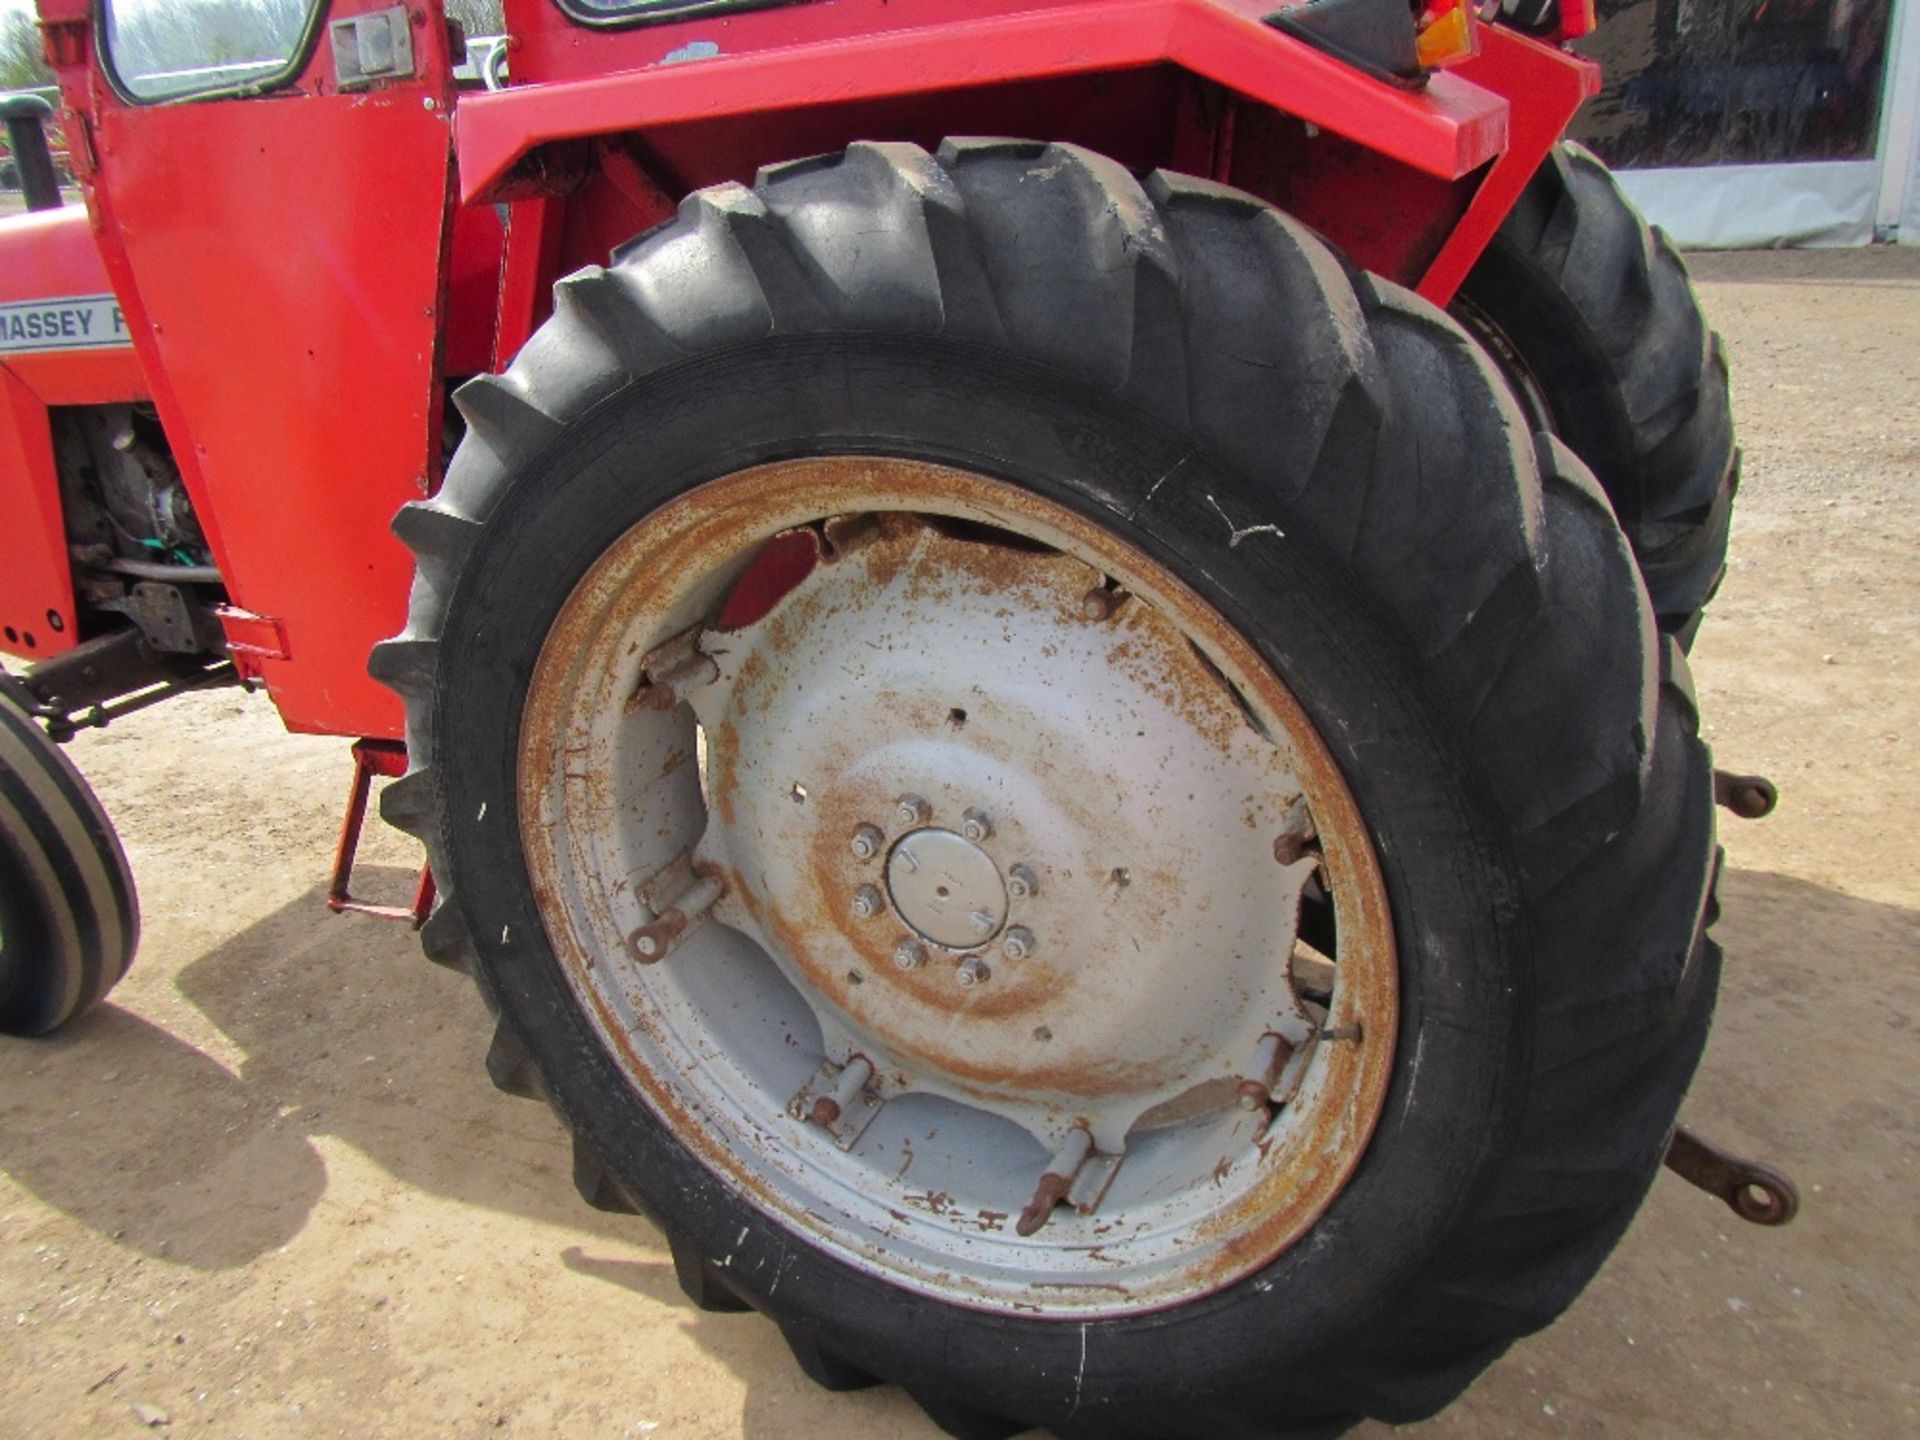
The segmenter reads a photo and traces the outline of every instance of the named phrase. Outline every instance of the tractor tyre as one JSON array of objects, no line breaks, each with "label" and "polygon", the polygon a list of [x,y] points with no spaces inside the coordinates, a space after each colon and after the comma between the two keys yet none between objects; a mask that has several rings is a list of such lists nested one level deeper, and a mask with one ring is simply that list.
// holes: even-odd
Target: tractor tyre
[{"label": "tractor tyre", "polygon": [[1572,1301],[1626,1228],[1652,1179],[1703,1044],[1717,984],[1712,783],[1679,646],[1659,634],[1607,499],[1568,450],[1531,430],[1486,353],[1441,311],[1346,264],[1303,227],[1241,192],[1056,145],[995,140],[862,145],[689,195],[676,219],[557,286],[555,314],[504,372],[456,396],[469,428],[440,492],[395,520],[419,563],[407,627],[371,665],[406,701],[410,770],[383,794],[385,818],[424,840],[444,896],[423,937],[430,955],[473,974],[498,1020],[487,1069],[506,1090],[545,1096],[574,1135],[576,1181],[591,1204],[652,1217],[695,1304],[763,1311],[828,1389],[899,1383],[953,1436],[1285,1437],[1427,1416]]},{"label": "tractor tyre", "polygon": [[0,1033],[33,1036],[50,1033],[101,1001],[128,969],[137,944],[139,921],[135,884],[114,828],[89,785],[41,726],[5,696],[0,696]]},{"label": "tractor tyre", "polygon": [[1690,645],[1705,607],[1724,575],[1731,514],[1740,471],[1723,343],[1703,315],[1683,260],[1671,240],[1640,217],[1602,162],[1579,145],[1563,144],[1550,155],[1465,283],[1455,313],[1494,353],[1538,425],[1550,429],[1588,465],[1605,489],[1638,560],[1660,627]]}]

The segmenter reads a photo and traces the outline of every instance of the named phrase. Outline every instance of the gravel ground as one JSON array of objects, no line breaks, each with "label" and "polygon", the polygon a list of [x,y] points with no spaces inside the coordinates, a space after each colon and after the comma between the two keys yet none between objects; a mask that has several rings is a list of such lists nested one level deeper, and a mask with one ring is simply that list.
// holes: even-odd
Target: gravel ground
[{"label": "gravel ground", "polygon": [[[574,1198],[564,1137],[544,1108],[497,1095],[480,1071],[489,1027],[469,985],[423,962],[402,927],[326,914],[321,890],[349,771],[343,742],[285,735],[266,702],[222,694],[193,697],[79,739],[71,749],[119,820],[142,890],[147,923],[141,960],[106,1009],[51,1042],[0,1044],[0,1430],[29,1437],[133,1434],[148,1426],[214,1436],[559,1434],[587,1437],[925,1437],[936,1432],[893,1388],[834,1398],[809,1386],[764,1320],[695,1313],[680,1300],[663,1243],[645,1223],[594,1214]],[[1914,825],[1920,646],[1920,250],[1703,256],[1695,271],[1732,351],[1747,460],[1732,571],[1696,653],[1694,675],[1721,763],[1772,774],[1785,796],[1769,821],[1724,824],[1726,977],[1719,1022],[1686,1116],[1711,1138],[1782,1162],[1802,1184],[1804,1215],[1787,1231],[1757,1231],[1666,1177],[1613,1261],[1563,1321],[1513,1349],[1452,1411],[1406,1433],[1426,1436],[1890,1436],[1920,1433],[1920,1226],[1911,1194],[1920,1142],[1920,848]],[[373,836],[370,884],[403,895],[414,859],[401,836]]]}]

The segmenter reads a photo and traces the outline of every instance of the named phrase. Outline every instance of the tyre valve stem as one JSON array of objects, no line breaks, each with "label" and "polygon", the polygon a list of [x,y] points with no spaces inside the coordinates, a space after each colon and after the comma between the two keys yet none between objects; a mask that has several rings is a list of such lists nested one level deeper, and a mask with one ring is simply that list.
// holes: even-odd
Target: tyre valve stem
[{"label": "tyre valve stem", "polygon": [[1074,1181],[1091,1153],[1093,1146],[1091,1134],[1083,1125],[1072,1130],[1041,1176],[1033,1196],[1016,1223],[1016,1233],[1023,1237],[1031,1236],[1040,1230],[1057,1207],[1066,1201]]},{"label": "tyre valve stem", "polygon": [[830,1130],[838,1122],[846,1107],[852,1104],[874,1075],[873,1067],[864,1057],[855,1055],[842,1067],[832,1091],[815,1099],[808,1118],[821,1128]]}]

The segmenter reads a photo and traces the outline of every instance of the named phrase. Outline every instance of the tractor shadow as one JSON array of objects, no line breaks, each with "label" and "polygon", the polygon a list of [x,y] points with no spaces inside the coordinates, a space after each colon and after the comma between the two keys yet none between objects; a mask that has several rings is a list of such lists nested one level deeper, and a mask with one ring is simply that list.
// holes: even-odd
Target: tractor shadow
[{"label": "tractor shadow", "polygon": [[[171,987],[220,1033],[205,1049],[110,1001],[57,1036],[36,1042],[0,1038],[0,1171],[41,1200],[126,1249],[203,1271],[239,1270],[297,1239],[328,1191],[327,1160],[318,1141],[339,1141],[409,1188],[558,1228],[554,1265],[601,1287],[615,1304],[632,1295],[670,1310],[676,1328],[747,1385],[748,1431],[801,1440],[843,1434],[851,1416],[876,1436],[930,1436],[935,1433],[906,1394],[889,1386],[852,1396],[827,1395],[799,1373],[777,1329],[756,1315],[697,1313],[682,1297],[664,1240],[648,1220],[593,1211],[573,1189],[569,1137],[545,1105],[501,1095],[483,1069],[493,1026],[472,982],[423,960],[416,936],[402,925],[328,913],[318,885],[177,969]],[[378,898],[405,898],[413,876],[398,867],[365,865],[355,873],[359,889]],[[497,1262],[488,1254],[465,1253],[457,1264],[468,1271]]]},{"label": "tractor shadow", "polygon": [[[422,960],[416,938],[405,926],[328,913],[318,885],[182,967],[173,981],[179,993],[231,1042],[204,1050],[111,1002],[54,1037],[37,1041],[0,1040],[0,1167],[35,1195],[124,1246],[198,1269],[239,1267],[297,1236],[328,1185],[317,1137],[338,1138],[404,1183],[455,1200],[566,1227],[587,1239],[651,1239],[651,1226],[591,1211],[574,1194],[567,1138],[545,1107],[501,1095],[487,1082],[483,1063],[492,1025],[471,982]],[[411,877],[395,868],[362,867],[362,886],[404,894]],[[668,1264],[648,1289],[663,1300],[677,1292]]]},{"label": "tractor shadow", "polygon": [[[220,1033],[204,1049],[112,1003],[52,1041],[0,1041],[0,1168],[31,1194],[126,1248],[206,1271],[239,1268],[297,1237],[328,1189],[327,1154],[345,1146],[408,1188],[560,1228],[553,1259],[572,1273],[677,1309],[683,1331],[745,1384],[741,1433],[766,1440],[846,1433],[931,1434],[909,1399],[894,1387],[831,1397],[800,1376],[775,1327],[752,1315],[697,1315],[681,1301],[663,1241],[645,1220],[595,1213],[574,1194],[567,1136],[545,1107],[498,1094],[483,1075],[491,1024],[472,984],[423,960],[405,927],[327,914],[317,886],[178,968],[172,985]],[[1847,1355],[1848,1305],[1871,1313],[1890,1336],[1920,1331],[1920,1302],[1894,1278],[1920,1267],[1920,1245],[1889,1186],[1920,1144],[1920,1070],[1911,1064],[1920,1012],[1920,913],[1777,874],[1731,870],[1721,883],[1727,965],[1715,1037],[1684,1113],[1711,1138],[1780,1160],[1806,1191],[1806,1215],[1787,1231],[1750,1233],[1722,1222],[1723,1211],[1668,1176],[1587,1298],[1550,1330],[1521,1344],[1423,1434],[1510,1434],[1514,1416],[1539,1415],[1543,1394],[1582,1398],[1590,1414],[1631,1422],[1645,1396],[1686,1392],[1691,1367],[1727,1365],[1726,1348],[1686,1314],[1692,1289],[1724,1297],[1763,1266],[1806,1287],[1800,1310],[1762,1331],[1750,1360],[1757,1376],[1814,1364],[1857,1386],[1864,1381]],[[1630,1369],[1596,1381],[1590,1357],[1621,1326],[1642,1339]],[[368,867],[370,884],[404,894],[405,871]],[[1888,1278],[1836,1289],[1834,1274]],[[1676,1272],[1670,1258],[1714,1252]]]}]

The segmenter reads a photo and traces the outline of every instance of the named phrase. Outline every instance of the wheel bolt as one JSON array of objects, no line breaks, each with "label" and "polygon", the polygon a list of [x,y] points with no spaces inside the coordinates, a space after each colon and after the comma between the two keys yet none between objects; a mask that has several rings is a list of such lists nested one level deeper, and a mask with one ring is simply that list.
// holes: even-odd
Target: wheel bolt
[{"label": "wheel bolt", "polygon": [[1097,586],[1087,591],[1081,602],[1081,613],[1087,621],[1098,622],[1109,618],[1115,608],[1114,594],[1103,586]]},{"label": "wheel bolt", "polygon": [[1021,900],[1031,898],[1038,893],[1038,880],[1033,871],[1024,865],[1016,864],[1007,872],[1006,889],[1011,898]]},{"label": "wheel bolt", "polygon": [[985,841],[993,833],[990,817],[983,811],[974,807],[964,812],[962,819],[962,832],[967,839],[976,843]]},{"label": "wheel bolt", "polygon": [[868,860],[875,858],[883,847],[885,838],[883,833],[879,828],[869,824],[863,824],[857,828],[850,840],[850,848],[857,859]]},{"label": "wheel bolt", "polygon": [[1007,930],[1002,939],[1002,951],[1008,959],[1017,961],[1029,958],[1033,952],[1035,941],[1033,934],[1024,927],[1015,926]]},{"label": "wheel bolt", "polygon": [[897,815],[901,824],[908,826],[917,826],[926,823],[931,813],[931,807],[924,798],[913,794],[903,794],[897,802]]},{"label": "wheel bolt", "polygon": [[972,988],[985,983],[990,977],[991,972],[983,960],[977,956],[969,956],[961,961],[956,971],[956,977],[961,988]]},{"label": "wheel bolt", "polygon": [[925,964],[928,957],[926,949],[922,944],[911,939],[902,939],[893,950],[893,962],[897,968],[903,971],[910,971],[918,968]]},{"label": "wheel bolt", "polygon": [[876,886],[867,885],[859,888],[853,898],[852,909],[855,916],[864,919],[871,918],[881,913],[884,907],[884,898]]}]

